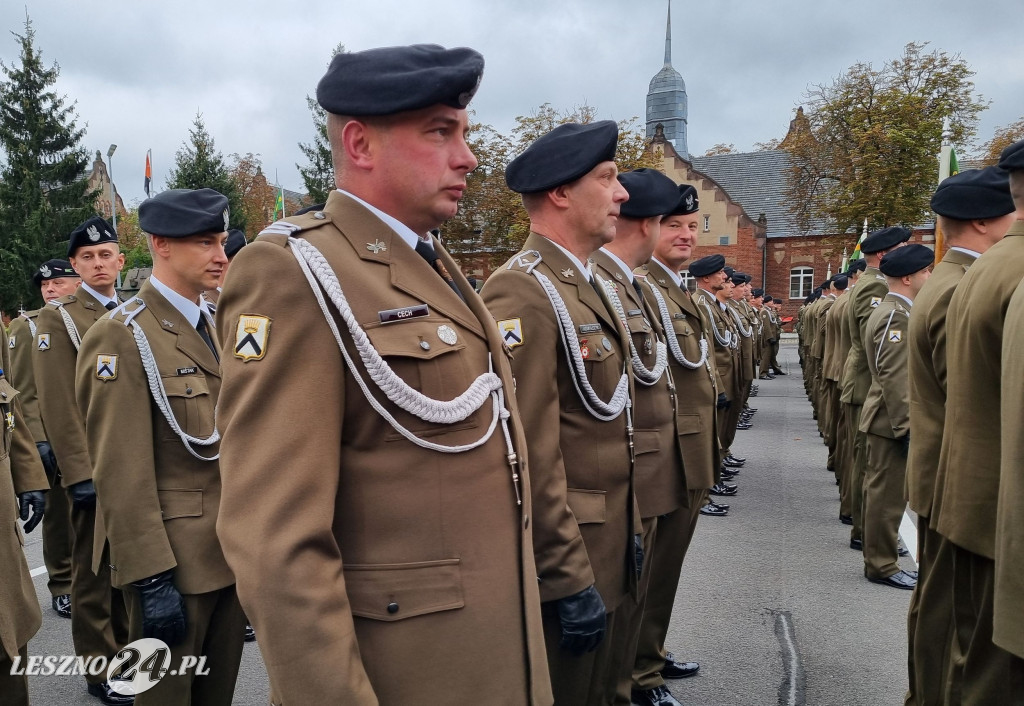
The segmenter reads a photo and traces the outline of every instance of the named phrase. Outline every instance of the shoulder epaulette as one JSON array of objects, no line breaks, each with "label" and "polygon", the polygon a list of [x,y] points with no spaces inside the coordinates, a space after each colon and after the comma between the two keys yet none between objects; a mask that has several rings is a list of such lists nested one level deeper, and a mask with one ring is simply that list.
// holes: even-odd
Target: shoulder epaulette
[{"label": "shoulder epaulette", "polygon": [[139,297],[133,297],[110,312],[109,317],[112,320],[118,321],[126,326],[130,325],[133,319],[147,307],[143,299]]},{"label": "shoulder epaulette", "polygon": [[533,269],[542,261],[542,256],[537,250],[528,250],[522,251],[511,258],[506,266],[507,270],[519,270],[528,273],[532,273]]},{"label": "shoulder epaulette", "polygon": [[262,230],[257,237],[278,235],[290,236],[302,231],[318,227],[331,222],[330,216],[321,210],[289,217],[288,220],[282,219],[274,222]]}]

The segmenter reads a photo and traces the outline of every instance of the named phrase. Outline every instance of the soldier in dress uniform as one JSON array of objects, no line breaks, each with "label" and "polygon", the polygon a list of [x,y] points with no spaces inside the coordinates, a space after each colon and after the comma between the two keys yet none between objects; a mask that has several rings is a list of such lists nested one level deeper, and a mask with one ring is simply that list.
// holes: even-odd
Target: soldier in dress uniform
[{"label": "soldier in dress uniform", "polygon": [[[714,340],[714,353],[718,386],[716,426],[721,450],[720,458],[725,464],[732,457],[730,446],[736,432],[736,422],[740,413],[732,414],[732,406],[742,406],[742,393],[739,380],[740,375],[738,353],[740,336],[727,304],[733,285],[726,270],[724,257],[716,254],[703,257],[691,263],[689,267],[689,273],[697,279],[697,290],[693,299],[709,324]],[[709,491],[710,495],[723,496],[737,495],[737,486],[718,479]],[[735,458],[734,463],[742,465],[744,459]]]},{"label": "soldier in dress uniform", "polygon": [[941,704],[950,668],[952,637],[952,547],[934,528],[933,502],[936,489],[936,470],[941,448],[946,403],[947,351],[946,319],[952,292],[976,259],[1001,239],[1012,224],[1016,209],[1010,194],[1008,173],[993,166],[982,170],[966,170],[943,181],[930,200],[949,248],[914,302],[913,314],[908,328],[909,414],[911,444],[907,461],[906,496],[909,506],[918,516],[918,580],[908,612],[908,657],[909,689],[906,704]]},{"label": "soldier in dress uniform", "polygon": [[894,226],[881,229],[870,234],[861,245],[866,266],[847,307],[847,321],[850,332],[850,349],[843,370],[841,401],[848,406],[844,409],[847,428],[849,448],[853,451],[850,478],[850,504],[853,523],[849,547],[862,550],[862,521],[863,477],[866,460],[865,435],[859,431],[861,410],[871,381],[867,360],[870,344],[867,340],[866,325],[871,312],[879,305],[887,290],[887,283],[877,267],[882,256],[891,250],[904,245],[911,235],[910,231],[902,227]]},{"label": "soldier in dress uniform", "polygon": [[[517,395],[530,447],[534,504],[534,541],[552,686],[557,704],[612,704],[627,654],[613,631],[626,628],[618,610],[635,601],[642,549],[640,516],[634,498],[633,454],[637,450],[630,405],[630,338],[587,259],[614,237],[617,217],[629,194],[618,180],[614,157],[619,130],[611,120],[586,125],[565,124],[539,138],[508,166],[505,176],[509,189],[522,194],[532,229],[521,252],[490,276],[481,293],[512,351]],[[609,635],[601,642],[606,612]]]},{"label": "soldier in dress uniform", "polygon": [[[946,366],[947,402],[930,523],[952,544],[952,592],[954,636],[951,673],[946,698],[953,703],[1024,703],[1024,672],[1018,657],[993,643],[996,526],[1003,428],[1000,409],[1003,387],[1001,374],[1004,316],[1010,299],[1024,275],[1024,230],[1019,225],[977,259],[958,284],[951,299],[947,317],[947,360],[957,364]],[[1009,185],[1019,212],[1024,194],[1024,171],[1012,171]],[[1018,435],[1021,430],[1005,427],[1005,434]],[[1007,390],[1008,394],[1019,395],[1019,390]]]},{"label": "soldier in dress uniform", "polygon": [[[87,445],[84,423],[75,399],[75,369],[79,348],[84,335],[98,320],[120,304],[115,291],[116,278],[124,263],[124,255],[119,252],[116,231],[103,219],[97,216],[84,221],[70,235],[68,253],[69,262],[82,279],[75,293],[53,300],[41,309],[36,322],[37,331],[32,351],[40,414],[60,471],[60,482],[71,503],[72,558],[71,623],[75,652],[78,656],[111,659],[127,640],[127,613],[121,591],[112,587],[102,522],[97,516],[95,487],[92,479],[94,468]],[[115,705],[132,703],[132,698],[111,688],[102,674],[86,676],[88,692],[104,703]]]},{"label": "soldier in dress uniform", "polygon": [[845,297],[849,284],[849,279],[845,274],[839,273],[832,278],[832,288],[833,302],[822,317],[819,333],[824,342],[823,349],[821,375],[822,394],[825,420],[823,434],[825,442],[829,449],[829,455],[826,465],[828,470],[835,474],[838,482],[837,458],[838,442],[837,431],[841,406],[839,401],[838,382],[840,371],[837,361],[836,351],[838,340],[838,320],[833,312],[839,301]]},{"label": "soldier in dress uniform", "polygon": [[[1024,515],[1021,510],[1024,506],[1024,441],[1019,433],[1002,434],[1000,485],[997,513],[994,601],[993,606],[993,640],[996,645],[1017,657],[1016,674],[1024,673],[1024,610],[1024,551]],[[1021,354],[1024,329],[1024,289],[1019,286],[1007,309],[1002,359],[1003,388],[1011,391],[1024,389],[1024,358]],[[1011,172],[1011,188],[1019,218],[1024,215],[1024,140],[1005,148],[1001,155],[999,167]],[[1008,430],[1024,429],[1024,419],[1021,394],[1002,395],[1001,417]],[[1024,221],[1018,220],[1013,226],[1018,232],[1024,230]]]},{"label": "soldier in dress uniform", "polygon": [[[634,484],[637,503],[642,521],[645,556],[650,557],[656,545],[659,519],[686,507],[688,503],[686,480],[676,426],[678,402],[673,378],[668,369],[668,352],[664,328],[648,284],[632,272],[650,259],[659,236],[662,217],[676,207],[679,197],[678,185],[659,171],[649,169],[640,169],[618,175],[630,198],[621,205],[614,240],[598,249],[592,256],[595,276],[605,289],[613,310],[629,332],[630,338],[628,353],[633,374],[635,392],[632,402],[635,457]],[[629,706],[631,699],[632,673],[647,592],[653,584],[656,593],[662,588],[656,584],[670,577],[654,572],[648,561],[638,588],[639,598],[635,604],[627,601],[620,605],[610,639],[625,643],[619,650],[626,656],[621,665],[616,703]],[[673,706],[679,704],[666,689],[633,693],[632,700],[645,705]],[[676,541],[673,536],[666,534],[663,541]]]},{"label": "soldier in dress uniform", "polygon": [[[9,343],[11,366],[7,371],[8,379],[18,390],[25,421],[34,439],[51,487],[58,492],[46,493],[46,513],[43,520],[43,557],[47,572],[47,586],[51,594],[51,606],[60,617],[70,618],[71,566],[71,546],[70,509],[67,496],[60,488],[59,469],[40,417],[38,395],[32,359],[39,310],[23,312],[11,322],[9,329]],[[44,303],[73,293],[80,283],[80,279],[67,260],[51,259],[41,264],[31,280],[39,287]]]},{"label": "soldier in dress uniform", "polygon": [[836,455],[835,466],[838,476],[840,491],[840,523],[853,525],[851,480],[853,456],[854,430],[850,429],[848,416],[849,408],[841,399],[843,389],[842,382],[846,362],[851,345],[851,332],[847,310],[857,283],[866,267],[865,259],[860,258],[849,265],[846,274],[850,282],[847,295],[839,300],[830,311],[838,320],[836,324],[837,330],[835,370],[838,417],[836,425]]},{"label": "soldier in dress uniform", "polygon": [[715,426],[715,404],[718,396],[711,336],[706,323],[679,275],[697,242],[699,206],[696,190],[691,185],[680,185],[678,203],[663,219],[652,258],[638,270],[646,284],[659,320],[668,337],[669,366],[677,396],[676,431],[682,452],[689,504],[657,519],[662,542],[656,542],[648,563],[653,579],[648,587],[632,678],[633,700],[636,704],[655,703],[666,694],[665,680],[691,677],[699,671],[698,663],[677,660],[666,649],[666,640],[682,566],[700,514],[723,516],[729,509],[708,503],[708,491],[715,482],[719,464],[719,449]]},{"label": "soldier in dress uniform", "polygon": [[[739,348],[740,360],[742,404],[737,420],[737,428],[742,430],[751,428],[751,421],[756,409],[750,408],[748,403],[753,391],[753,382],[757,376],[757,364],[756,351],[758,343],[756,317],[752,309],[747,302],[750,291],[751,275],[735,271],[730,276],[733,286],[733,297],[727,302],[737,329],[740,334],[740,344]],[[727,466],[736,459],[729,454],[726,459]]]},{"label": "soldier in dress uniform", "polygon": [[[544,647],[532,535],[540,521],[532,503],[526,445],[503,335],[452,259],[429,232],[454,214],[476,160],[466,144],[467,108],[483,74],[483,56],[470,49],[415,45],[337,54],[317,88],[317,100],[326,111],[337,186],[322,209],[276,222],[237,255],[224,284],[216,316],[224,351],[220,405],[222,495],[218,531],[246,613],[256,629],[275,704],[458,704],[500,701],[510,704],[552,704]],[[582,546],[576,527],[566,522],[551,545],[553,561]]]},{"label": "soldier in dress uniform", "polygon": [[[45,497],[49,485],[37,451],[33,447],[32,434],[22,413],[19,393],[3,374],[11,365],[7,332],[0,326],[0,416],[3,454],[0,458],[0,506],[5,514],[0,531],[0,646],[0,701],[6,706],[29,706],[29,696],[27,678],[24,671],[28,641],[41,626],[41,615],[34,585],[25,557],[22,529],[17,520],[25,521],[24,532],[31,532],[44,519]],[[12,675],[13,660],[19,656],[22,662],[21,675]]]},{"label": "soldier in dress uniform", "polygon": [[[812,380],[812,400],[816,415],[819,431],[827,446],[830,442],[825,433],[828,423],[824,369],[824,353],[826,344],[825,335],[825,317],[836,300],[836,295],[831,277],[821,284],[822,296],[812,307],[813,311],[811,341],[808,351],[812,361],[814,376]],[[831,453],[827,465],[828,470],[832,470],[832,460]]]},{"label": "soldier in dress uniform", "polygon": [[158,638],[170,647],[168,668],[177,667],[183,655],[204,656],[209,675],[199,676],[191,671],[165,676],[153,688],[136,695],[136,705],[230,704],[241,658],[244,618],[234,590],[234,579],[220,549],[215,530],[220,494],[215,411],[220,384],[219,347],[215,344],[211,311],[201,294],[219,283],[226,260],[223,249],[228,219],[228,198],[211,189],[169,189],[141,203],[138,221],[153,254],[153,272],[133,299],[96,323],[83,338],[77,368],[77,399],[85,424],[100,511],[109,543],[111,581],[125,591],[130,607],[130,639]]},{"label": "soldier in dress uniform", "polygon": [[865,330],[869,369],[872,379],[861,414],[859,430],[866,435],[867,461],[864,474],[863,525],[864,575],[873,582],[908,590],[916,585],[917,574],[901,570],[898,564],[898,533],[906,502],[903,494],[907,452],[910,443],[909,426],[909,401],[906,336],[914,299],[929,276],[934,257],[932,250],[922,245],[916,244],[891,251],[880,260],[879,269],[886,278],[889,291],[869,317]]},{"label": "soldier in dress uniform", "polygon": [[774,340],[770,341],[772,350],[771,357],[771,370],[774,375],[788,375],[782,369],[778,359],[782,331],[781,314],[781,308],[782,304],[781,300],[770,295],[766,294],[765,299],[766,303],[770,303],[771,307],[773,328],[775,333]]}]

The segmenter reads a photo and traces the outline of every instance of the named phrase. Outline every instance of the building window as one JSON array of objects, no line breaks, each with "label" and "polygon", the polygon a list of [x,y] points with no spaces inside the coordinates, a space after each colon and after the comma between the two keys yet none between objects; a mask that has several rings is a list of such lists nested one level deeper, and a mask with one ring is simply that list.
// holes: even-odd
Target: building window
[{"label": "building window", "polygon": [[681,282],[680,286],[684,290],[694,291],[696,287],[696,279],[690,274],[688,270],[683,270],[680,274]]},{"label": "building window", "polygon": [[710,215],[703,215],[703,232],[710,232]]},{"label": "building window", "polygon": [[719,241],[720,246],[727,246],[731,243],[730,242],[729,236],[720,236]]},{"label": "building window", "polygon": [[790,299],[803,299],[807,297],[813,289],[813,269],[809,267],[796,267],[791,269],[790,278]]}]

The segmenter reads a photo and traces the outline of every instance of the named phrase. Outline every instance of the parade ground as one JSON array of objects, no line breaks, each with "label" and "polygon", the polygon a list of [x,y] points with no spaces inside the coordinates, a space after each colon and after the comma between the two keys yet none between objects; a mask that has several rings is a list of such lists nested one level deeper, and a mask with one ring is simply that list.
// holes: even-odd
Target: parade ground
[{"label": "parade ground", "polygon": [[[849,527],[839,522],[839,498],[834,476],[825,470],[827,451],[820,439],[802,384],[795,341],[784,341],[779,359],[788,375],[756,382],[761,390],[749,403],[757,410],[752,429],[738,432],[734,452],[748,461],[736,479],[739,495],[720,499],[732,506],[727,517],[701,517],[684,567],[667,645],[677,659],[700,662],[698,676],[668,684],[675,697],[688,706],[800,706],[885,706],[901,704],[906,687],[906,612],[911,592],[871,583],[864,578],[861,554],[849,548]],[[28,655],[63,655],[71,652],[70,621],[58,617],[50,607],[39,531],[26,537],[26,554],[43,611],[43,626],[29,644]],[[84,678],[72,676],[31,677],[31,703],[41,706],[92,706],[98,702],[86,694]],[[269,703],[269,687],[257,643],[246,644],[234,704],[256,706]],[[917,545],[912,522],[905,518],[903,539],[913,551]],[[903,569],[916,569],[912,556],[900,560]],[[285,582],[287,575],[267,578]]]}]

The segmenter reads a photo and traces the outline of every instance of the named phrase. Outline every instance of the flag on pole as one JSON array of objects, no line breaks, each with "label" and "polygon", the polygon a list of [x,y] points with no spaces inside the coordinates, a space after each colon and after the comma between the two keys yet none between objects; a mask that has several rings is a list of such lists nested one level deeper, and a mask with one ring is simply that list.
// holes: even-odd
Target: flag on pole
[{"label": "flag on pole", "polygon": [[844,247],[841,264],[840,272],[845,273],[848,269],[850,264],[850,260],[847,252],[847,248]]},{"label": "flag on pole", "polygon": [[279,186],[279,190],[275,205],[274,215],[275,221],[285,217],[285,212],[283,188]]},{"label": "flag on pole", "polygon": [[850,258],[850,262],[852,262],[862,258],[861,245],[868,235],[868,222],[866,217],[864,220],[862,233],[859,238],[854,251]]},{"label": "flag on pole", "polygon": [[150,196],[150,191],[152,179],[151,149],[146,152],[144,188],[147,198]]},{"label": "flag on pole", "polygon": [[[951,132],[949,119],[945,118],[943,125],[942,141],[939,158],[939,183],[951,176],[959,173],[958,159],[951,143]],[[935,247],[936,259],[941,258],[945,251],[945,237],[936,218],[935,231]]]}]

